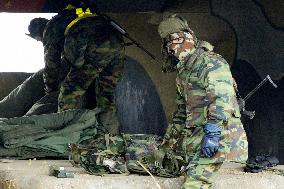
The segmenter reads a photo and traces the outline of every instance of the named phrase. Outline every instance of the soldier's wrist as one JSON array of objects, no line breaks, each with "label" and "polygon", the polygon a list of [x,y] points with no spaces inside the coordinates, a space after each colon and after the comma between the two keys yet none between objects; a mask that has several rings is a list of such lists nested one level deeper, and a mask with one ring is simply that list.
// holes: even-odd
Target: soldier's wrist
[{"label": "soldier's wrist", "polygon": [[222,130],[224,129],[224,124],[226,124],[226,121],[222,120],[208,120],[207,123],[209,124],[213,124],[217,126]]}]

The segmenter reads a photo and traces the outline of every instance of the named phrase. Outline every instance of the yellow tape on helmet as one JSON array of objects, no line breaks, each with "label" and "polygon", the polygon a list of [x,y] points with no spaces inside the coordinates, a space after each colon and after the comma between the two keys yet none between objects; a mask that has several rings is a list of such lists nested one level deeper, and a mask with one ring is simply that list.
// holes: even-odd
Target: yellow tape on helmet
[{"label": "yellow tape on helmet", "polygon": [[97,16],[94,12],[93,14],[89,8],[85,11],[81,8],[77,8],[76,11],[76,13],[78,17],[68,24],[68,25],[65,30],[64,35],[68,35],[67,34],[71,27],[75,24],[80,20],[87,17]]}]

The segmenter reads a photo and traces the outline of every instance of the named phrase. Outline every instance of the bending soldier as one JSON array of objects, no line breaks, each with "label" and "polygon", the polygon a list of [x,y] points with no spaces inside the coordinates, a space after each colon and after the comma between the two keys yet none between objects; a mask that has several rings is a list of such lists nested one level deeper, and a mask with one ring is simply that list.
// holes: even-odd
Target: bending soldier
[{"label": "bending soldier", "polygon": [[[69,109],[96,108],[100,108],[105,112],[100,115],[100,119],[108,128],[110,133],[118,133],[119,122],[116,113],[114,91],[118,82],[121,77],[124,64],[124,45],[122,35],[110,25],[109,21],[103,17],[91,12],[87,7],[82,7],[79,1],[72,1],[64,10],[49,21],[44,29],[42,38],[45,54],[45,59],[44,80],[46,93],[50,93],[59,90],[58,103],[58,113]],[[86,103],[86,93],[88,90],[92,96],[92,102]],[[39,37],[33,37],[39,39]]]}]

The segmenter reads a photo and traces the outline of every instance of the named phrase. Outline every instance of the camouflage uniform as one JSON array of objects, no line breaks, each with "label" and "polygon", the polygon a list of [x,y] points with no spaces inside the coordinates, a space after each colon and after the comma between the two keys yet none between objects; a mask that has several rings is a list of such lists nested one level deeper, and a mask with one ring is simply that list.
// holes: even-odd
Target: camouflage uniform
[{"label": "camouflage uniform", "polygon": [[44,31],[42,40],[44,48],[44,56],[45,66],[43,76],[46,94],[59,90],[59,83],[63,80],[68,72],[69,68],[68,64],[61,60],[64,44],[65,37],[64,32],[69,23],[77,17],[74,10],[64,10],[52,18],[47,24]]},{"label": "camouflage uniform", "polygon": [[[70,70],[60,87],[59,102],[58,112],[70,109],[85,108],[87,105],[81,104],[82,99],[92,83],[94,83],[93,94],[95,94],[95,107],[100,108],[106,112],[99,117],[107,129],[118,128],[118,120],[116,114],[114,91],[117,84],[121,77],[124,64],[124,48],[122,36],[118,31],[113,28],[106,19],[100,16],[92,16],[81,19],[70,28],[65,38],[64,51],[64,57],[70,65]],[[117,130],[112,131],[108,131],[112,133],[117,133]]]},{"label": "camouflage uniform", "polygon": [[[178,72],[176,80],[177,86],[177,110],[173,118],[173,122],[166,130],[164,146],[169,147],[174,151],[176,155],[183,157],[188,166],[182,170],[187,170],[187,178],[182,188],[187,189],[198,189],[211,188],[213,175],[218,171],[224,161],[231,161],[244,162],[247,158],[247,138],[240,119],[240,112],[236,97],[234,82],[230,71],[229,64],[219,55],[213,52],[213,46],[204,41],[198,41],[194,33],[189,27],[186,20],[178,15],[172,15],[160,23],[158,31],[161,37],[164,41],[164,45],[169,55],[176,57],[179,61],[175,66]],[[220,137],[218,143],[219,147],[217,153],[210,158],[205,156],[201,149],[204,141],[205,136],[204,129],[207,124],[213,125],[220,130]]]},{"label": "camouflage uniform", "polygon": [[[213,48],[208,42],[200,41],[198,46],[193,52],[187,62],[183,63],[181,62],[177,65],[178,73],[176,81],[177,83],[177,105],[178,109],[173,118],[173,124],[170,125],[165,136],[171,148],[178,153],[185,157],[186,162],[189,162],[186,182],[184,184],[184,188],[210,188],[212,183],[212,176],[220,167],[224,161],[231,161],[244,162],[247,158],[247,142],[246,135],[241,122],[239,108],[237,104],[235,91],[233,85],[234,82],[230,70],[228,63],[219,55],[211,51]],[[220,143],[220,147],[216,155],[211,158],[204,157],[201,152],[201,144],[204,134],[203,127],[207,122],[217,124],[222,130],[222,135]]]},{"label": "camouflage uniform", "polygon": [[[64,33],[65,29],[72,20],[77,17],[77,16],[74,10],[64,10],[51,19],[46,24],[44,19],[40,18],[36,18],[32,20],[29,26],[30,36],[35,39],[42,41],[44,48],[44,58],[45,66],[42,74],[44,86],[45,95],[34,104],[26,114],[27,115],[33,115],[42,114],[53,113],[57,112],[58,106],[58,94],[60,82],[65,78],[69,70],[69,66],[66,62],[64,58],[62,58],[62,53],[63,51],[65,38]],[[45,24],[44,31],[37,29],[44,24]],[[40,39],[38,35],[43,36]],[[37,21],[41,24],[36,24]]]},{"label": "camouflage uniform", "polygon": [[[96,107],[104,110],[100,117],[101,121],[111,133],[117,133],[119,124],[116,112],[114,97],[114,90],[121,76],[124,64],[124,49],[122,35],[111,26],[107,20],[100,16],[94,15],[78,19],[77,11],[74,7],[63,11],[51,19],[48,23],[44,32],[43,40],[45,55],[45,60],[44,79],[45,89],[47,94],[54,94],[53,91],[60,90],[58,100],[58,113],[70,109],[88,108],[92,109]],[[75,24],[72,23],[76,20]]]},{"label": "camouflage uniform", "polygon": [[[97,105],[104,108],[111,108],[108,106],[113,105],[113,91],[121,74],[123,68],[124,56],[124,51],[122,37],[119,32],[114,29],[104,18],[97,16],[85,18],[76,23],[69,31],[65,39],[64,52],[64,56],[71,66],[71,68],[61,87],[61,94],[59,108],[60,111],[77,108],[78,104],[77,100],[83,95],[95,78],[98,85],[96,90],[101,94],[97,94]],[[100,96],[103,95],[105,99]]]}]

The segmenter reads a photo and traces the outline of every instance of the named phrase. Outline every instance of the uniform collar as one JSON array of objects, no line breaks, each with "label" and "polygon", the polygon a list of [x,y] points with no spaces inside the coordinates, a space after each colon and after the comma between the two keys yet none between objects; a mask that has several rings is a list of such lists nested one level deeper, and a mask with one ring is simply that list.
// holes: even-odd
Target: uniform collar
[{"label": "uniform collar", "polygon": [[187,57],[186,57],[184,61],[180,61],[177,65],[178,74],[179,73],[181,73],[184,69],[189,70],[191,70],[193,68],[195,61],[203,52],[208,51],[213,51],[214,47],[209,43],[205,41],[200,41],[202,40],[198,41],[196,49],[195,47],[189,52]]},{"label": "uniform collar", "polygon": [[179,61],[178,65],[177,63],[177,68],[178,72],[179,72],[185,69],[188,69],[188,61],[192,55],[196,52],[196,48],[194,47],[188,54],[183,61]]}]

